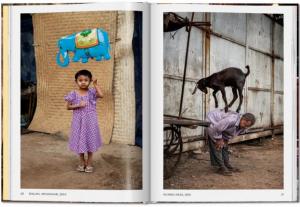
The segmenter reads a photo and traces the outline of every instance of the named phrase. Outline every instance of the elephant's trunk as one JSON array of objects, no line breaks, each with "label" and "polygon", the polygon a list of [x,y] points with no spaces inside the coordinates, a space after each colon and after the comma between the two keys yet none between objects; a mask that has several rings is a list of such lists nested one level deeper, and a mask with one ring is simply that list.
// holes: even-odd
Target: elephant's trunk
[{"label": "elephant's trunk", "polygon": [[[69,57],[67,51],[60,50],[58,54],[57,52],[56,60],[57,64],[61,66],[61,67],[65,67],[68,66],[69,62]],[[63,58],[63,63],[60,58],[61,54]]]}]

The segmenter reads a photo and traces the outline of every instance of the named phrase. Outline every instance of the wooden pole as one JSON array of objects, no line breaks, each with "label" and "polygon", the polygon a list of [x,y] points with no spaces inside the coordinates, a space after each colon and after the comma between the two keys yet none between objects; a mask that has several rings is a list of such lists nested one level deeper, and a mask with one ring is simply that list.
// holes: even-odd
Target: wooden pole
[{"label": "wooden pole", "polygon": [[180,103],[179,116],[180,119],[181,117],[182,108],[184,93],[185,82],[186,76],[186,70],[188,57],[189,45],[190,37],[191,27],[192,27],[191,23],[192,21],[193,23],[194,13],[193,11],[191,21],[189,23],[188,31],[188,35],[186,51],[185,60],[184,71],[182,87]]}]

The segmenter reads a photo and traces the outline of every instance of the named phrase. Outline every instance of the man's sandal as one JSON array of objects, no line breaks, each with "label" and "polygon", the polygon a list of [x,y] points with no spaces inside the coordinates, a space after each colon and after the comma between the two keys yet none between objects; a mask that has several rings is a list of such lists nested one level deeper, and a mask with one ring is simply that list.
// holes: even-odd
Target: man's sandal
[{"label": "man's sandal", "polygon": [[232,176],[232,172],[228,170],[223,168],[220,168],[215,172],[224,176]]},{"label": "man's sandal", "polygon": [[234,167],[230,165],[228,165],[226,166],[229,171],[233,172],[237,172],[238,173],[243,172],[238,168]]},{"label": "man's sandal", "polygon": [[86,166],[85,171],[87,173],[92,173],[93,171],[93,167],[91,166]]},{"label": "man's sandal", "polygon": [[232,167],[234,168],[228,168],[228,170],[232,172],[241,173],[243,171],[238,168]]}]

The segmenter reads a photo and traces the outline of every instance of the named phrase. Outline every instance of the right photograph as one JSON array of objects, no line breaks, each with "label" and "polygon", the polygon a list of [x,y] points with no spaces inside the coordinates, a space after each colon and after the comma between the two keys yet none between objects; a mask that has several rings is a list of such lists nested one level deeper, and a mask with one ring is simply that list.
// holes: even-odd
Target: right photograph
[{"label": "right photograph", "polygon": [[163,41],[164,59],[164,75],[163,79],[164,89],[164,189],[284,189],[283,177],[284,141],[283,127],[284,73],[283,36],[284,18],[283,14],[235,13],[167,12],[164,15]]}]

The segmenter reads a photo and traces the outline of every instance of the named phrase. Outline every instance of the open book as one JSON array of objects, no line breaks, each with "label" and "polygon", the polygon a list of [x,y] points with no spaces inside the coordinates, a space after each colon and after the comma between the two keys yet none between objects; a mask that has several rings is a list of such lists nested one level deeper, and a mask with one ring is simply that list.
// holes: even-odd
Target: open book
[{"label": "open book", "polygon": [[[86,4],[16,5],[3,5],[2,14],[2,65],[2,110],[2,166],[2,200],[7,201],[119,202],[196,202],[297,201],[298,188],[297,167],[297,81],[296,70],[297,66],[296,5],[242,5],[168,4],[129,3],[91,3]],[[92,76],[85,72],[76,73],[83,69],[90,71]]]}]

